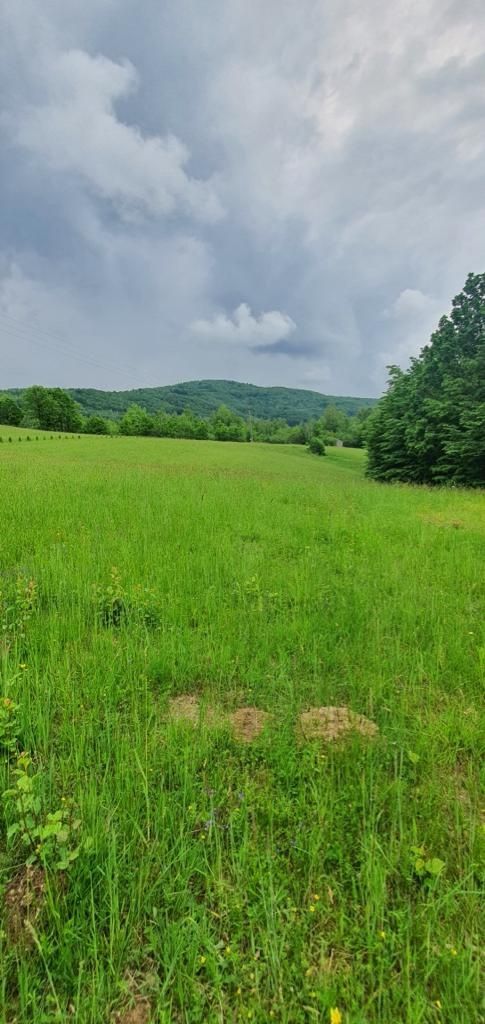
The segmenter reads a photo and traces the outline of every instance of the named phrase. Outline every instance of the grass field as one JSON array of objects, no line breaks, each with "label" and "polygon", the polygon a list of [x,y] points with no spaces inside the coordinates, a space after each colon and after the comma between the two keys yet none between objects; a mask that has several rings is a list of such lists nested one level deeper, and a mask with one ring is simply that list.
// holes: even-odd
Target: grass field
[{"label": "grass field", "polygon": [[[385,487],[364,480],[364,454],[340,449],[319,460],[300,448],[121,438],[46,439],[34,444],[0,444],[0,693],[0,789],[7,792],[0,806],[0,1024],[70,1021],[86,1024],[211,1024],[217,1022],[371,1024],[476,1024],[481,1018],[479,978],[480,704],[484,679],[483,588],[485,505],[483,492]],[[302,710],[343,705],[377,724],[379,733],[327,741],[297,727]],[[234,730],[231,713],[246,706],[268,712],[264,730],[248,742],[257,711],[248,712],[244,737]]]},{"label": "grass field", "polygon": [[73,439],[75,438],[79,439],[79,435],[63,433],[64,434],[57,434],[33,428],[26,428],[0,424],[0,443],[12,441],[24,440],[33,441],[47,440],[54,441],[69,438]]}]

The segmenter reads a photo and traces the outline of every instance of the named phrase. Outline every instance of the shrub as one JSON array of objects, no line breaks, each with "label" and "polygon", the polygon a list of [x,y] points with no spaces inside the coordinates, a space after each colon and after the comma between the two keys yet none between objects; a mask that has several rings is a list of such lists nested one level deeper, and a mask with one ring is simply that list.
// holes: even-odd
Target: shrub
[{"label": "shrub", "polygon": [[311,453],[320,456],[326,455],[325,443],[321,438],[314,434],[310,439],[308,443],[308,448]]}]

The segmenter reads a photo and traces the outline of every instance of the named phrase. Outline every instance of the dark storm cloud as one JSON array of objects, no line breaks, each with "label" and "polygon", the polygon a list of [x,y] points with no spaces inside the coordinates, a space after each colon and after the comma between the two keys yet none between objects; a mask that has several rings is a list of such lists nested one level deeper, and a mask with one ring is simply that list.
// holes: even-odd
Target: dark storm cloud
[{"label": "dark storm cloud", "polygon": [[0,387],[37,382],[120,387],[213,376],[310,387],[336,393],[375,394],[384,384],[386,363],[404,362],[421,347],[470,269],[484,269],[485,214],[482,201],[485,169],[485,8],[476,2],[410,1],[293,0],[210,0],[202,5],[189,0],[162,6],[154,0],[75,0],[41,5],[31,0],[6,0],[0,18],[0,185],[3,194],[0,215]]},{"label": "dark storm cloud", "polygon": [[290,340],[284,339],[271,344],[262,345],[254,350],[256,354],[277,356],[282,354],[294,359],[304,359],[317,356],[321,348],[318,344],[306,341],[294,342]]}]

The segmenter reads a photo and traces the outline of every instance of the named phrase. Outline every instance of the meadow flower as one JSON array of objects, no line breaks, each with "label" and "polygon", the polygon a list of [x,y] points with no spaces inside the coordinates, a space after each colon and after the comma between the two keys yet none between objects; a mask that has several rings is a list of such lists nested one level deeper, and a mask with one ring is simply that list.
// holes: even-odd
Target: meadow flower
[{"label": "meadow flower", "polygon": [[342,1024],[343,1016],[338,1008],[330,1008],[330,1024]]},{"label": "meadow flower", "polygon": [[202,955],[199,958],[199,962],[202,966],[203,965],[206,963],[206,956]]},{"label": "meadow flower", "polygon": [[314,913],[316,909],[314,904],[310,904],[309,908],[309,912],[312,913]]}]

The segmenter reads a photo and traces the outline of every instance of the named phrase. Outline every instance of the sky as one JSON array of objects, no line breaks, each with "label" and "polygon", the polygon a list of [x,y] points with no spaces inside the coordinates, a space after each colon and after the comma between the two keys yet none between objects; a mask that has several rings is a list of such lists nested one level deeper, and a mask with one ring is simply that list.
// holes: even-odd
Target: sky
[{"label": "sky", "polygon": [[0,23],[0,388],[45,385],[123,389],[221,377],[260,384],[309,388],[331,394],[374,396],[383,391],[388,363],[405,366],[424,344],[470,272],[485,271],[485,4],[480,0],[191,0],[1,0]]}]

